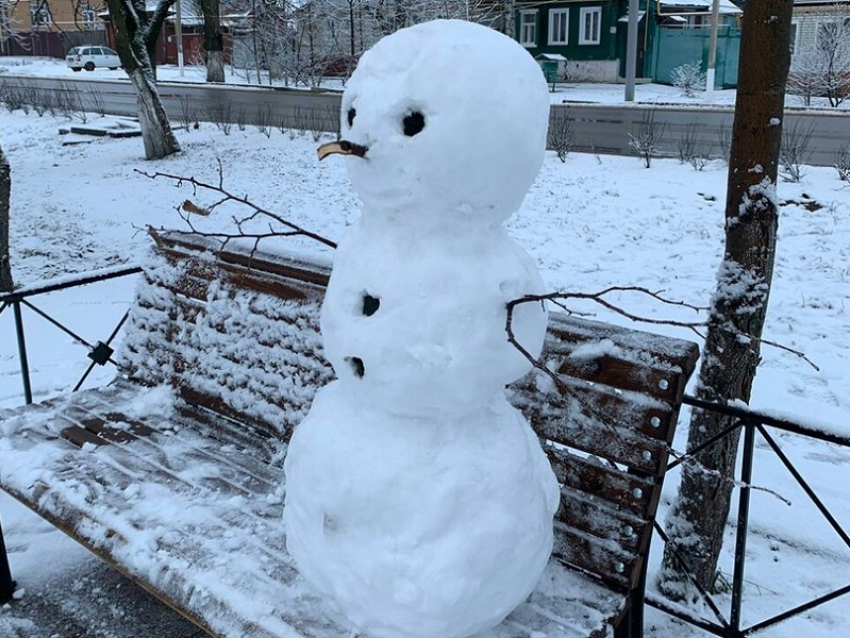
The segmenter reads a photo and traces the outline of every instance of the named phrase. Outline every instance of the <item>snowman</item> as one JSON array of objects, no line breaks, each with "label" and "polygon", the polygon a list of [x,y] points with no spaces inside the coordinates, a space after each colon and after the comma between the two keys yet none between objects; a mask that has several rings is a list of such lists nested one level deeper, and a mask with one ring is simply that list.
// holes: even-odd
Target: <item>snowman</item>
[{"label": "snowman", "polygon": [[[287,547],[303,577],[358,631],[375,638],[462,638],[498,624],[532,592],[548,561],[552,546],[552,520],[559,501],[558,485],[539,442],[523,416],[506,401],[505,386],[530,370],[527,360],[506,340],[506,302],[543,289],[533,260],[508,237],[501,225],[519,206],[543,162],[550,102],[544,78],[531,56],[514,41],[486,27],[459,21],[434,21],[409,28],[384,38],[363,56],[342,97],[341,141],[321,146],[318,155],[344,154],[352,184],[363,201],[362,217],[348,229],[338,247],[321,317],[325,353],[338,378],[317,393],[307,418],[295,429],[285,462]],[[513,332],[526,351],[540,353],[548,315],[541,306],[523,303],[513,315]]]}]

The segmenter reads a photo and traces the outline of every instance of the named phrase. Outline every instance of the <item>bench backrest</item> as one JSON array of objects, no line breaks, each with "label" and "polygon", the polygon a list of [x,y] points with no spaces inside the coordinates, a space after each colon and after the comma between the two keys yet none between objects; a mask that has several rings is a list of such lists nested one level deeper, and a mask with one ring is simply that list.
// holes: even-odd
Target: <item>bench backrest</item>
[{"label": "bench backrest", "polygon": [[[690,342],[553,313],[542,358],[564,384],[561,388],[545,375],[535,371],[509,389],[512,402],[523,411],[538,434],[562,486],[562,503],[556,519],[556,556],[624,591],[636,585],[648,545],[684,387],[698,357],[698,347]],[[144,384],[170,383],[189,406],[199,406],[268,432],[276,440],[288,440],[294,426],[303,419],[316,389],[332,379],[332,371],[320,352],[319,309],[330,272],[330,266],[237,250],[215,250],[209,243],[179,232],[155,236],[158,246],[137,292],[137,300],[125,335],[122,359],[129,377]]]}]

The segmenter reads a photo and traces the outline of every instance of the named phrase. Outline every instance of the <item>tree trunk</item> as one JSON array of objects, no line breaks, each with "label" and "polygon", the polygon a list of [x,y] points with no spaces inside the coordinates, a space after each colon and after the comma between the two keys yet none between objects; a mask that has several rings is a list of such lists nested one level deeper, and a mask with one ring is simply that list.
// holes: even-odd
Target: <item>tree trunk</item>
[{"label": "tree trunk", "polygon": [[[748,403],[760,355],[760,341],[765,320],[773,270],[778,222],[776,187],[786,81],[790,62],[789,44],[792,3],[785,0],[765,0],[747,3],[744,11],[737,95],[727,187],[725,257],[719,269],[697,389],[698,398],[723,403],[738,399]],[[710,591],[715,585],[718,558],[729,513],[739,435],[739,430],[696,456],[697,463],[684,465],[682,485],[667,521],[672,542],[666,547],[659,585],[666,595],[680,600],[689,596],[689,585],[684,569],[673,556],[674,549],[681,555],[700,584]],[[687,448],[692,449],[732,424],[731,419],[695,409],[691,419]]]},{"label": "tree trunk", "polygon": [[10,166],[0,146],[0,292],[10,292],[14,287],[9,250],[10,220],[11,170]]},{"label": "tree trunk", "polygon": [[503,23],[504,33],[513,39],[515,37],[516,5],[515,0],[505,0],[503,3]]},{"label": "tree trunk", "polygon": [[161,0],[153,16],[149,19],[143,0],[107,0],[115,35],[116,48],[124,70],[127,74],[136,92],[140,126],[147,159],[160,159],[181,150],[157,91],[152,60],[149,52],[156,40],[166,9],[173,4],[173,0]]},{"label": "tree trunk", "polygon": [[181,150],[178,142],[172,131],[169,120],[157,92],[155,83],[150,76],[140,68],[129,74],[131,83],[136,91],[140,125],[145,151],[146,159],[160,159]]},{"label": "tree trunk", "polygon": [[206,68],[206,81],[223,83],[225,79],[224,74],[224,41],[220,23],[220,11],[219,0],[200,0],[200,6],[204,21],[204,52]]}]

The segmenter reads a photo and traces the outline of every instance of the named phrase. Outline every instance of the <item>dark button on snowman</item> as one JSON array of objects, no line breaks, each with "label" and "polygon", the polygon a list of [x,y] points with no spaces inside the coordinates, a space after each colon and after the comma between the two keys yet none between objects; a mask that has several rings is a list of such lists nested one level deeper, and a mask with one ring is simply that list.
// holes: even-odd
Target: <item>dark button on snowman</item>
[{"label": "dark button on snowman", "polygon": [[[552,552],[552,519],[560,497],[556,480],[530,426],[506,399],[504,386],[528,372],[529,364],[506,339],[506,301],[543,290],[533,260],[507,236],[501,224],[517,209],[540,168],[544,154],[549,108],[547,87],[537,64],[516,42],[488,28],[460,21],[436,21],[405,29],[383,39],[363,56],[344,93],[341,118],[342,141],[321,147],[319,154],[344,153],[352,184],[363,200],[362,217],[348,230],[338,248],[322,314],[323,346],[339,378],[318,392],[308,416],[295,430],[285,462],[287,547],[304,578],[328,598],[356,629],[376,638],[463,638],[498,623],[532,592]],[[528,304],[519,307],[512,323],[518,340],[532,353],[540,352],[548,318],[543,308]]]}]

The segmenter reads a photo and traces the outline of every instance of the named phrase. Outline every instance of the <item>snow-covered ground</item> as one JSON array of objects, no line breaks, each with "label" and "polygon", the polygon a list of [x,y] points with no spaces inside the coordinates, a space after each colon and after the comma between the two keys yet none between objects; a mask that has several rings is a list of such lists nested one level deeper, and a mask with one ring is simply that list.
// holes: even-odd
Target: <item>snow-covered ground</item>
[{"label": "snow-covered ground", "polygon": [[[142,260],[149,245],[144,226],[181,227],[176,209],[187,197],[202,206],[216,200],[166,179],[150,179],[139,173],[157,171],[217,182],[220,160],[225,186],[309,229],[336,240],[359,212],[341,161],[316,162],[314,139],[296,132],[266,136],[252,128],[225,135],[210,124],[177,133],[185,152],[158,162],[143,161],[141,140],[70,139],[56,134],[64,120],[3,111],[0,117],[0,138],[13,170],[12,261],[18,284]],[[722,250],[726,166],[716,160],[699,172],[674,160],[656,160],[648,170],[635,158],[571,154],[563,164],[551,153],[521,210],[507,223],[511,233],[534,257],[549,288],[589,292],[614,284],[644,286],[692,304],[707,304]],[[789,352],[766,346],[754,390],[753,405],[850,431],[850,189],[831,168],[807,168],[801,184],[779,183],[779,197],[782,202],[777,265],[765,337],[807,354],[819,371]],[[5,496],[0,496],[0,511],[14,573],[24,590],[22,599],[0,610],[0,636],[100,636],[104,637],[201,635],[105,568],[64,537]],[[766,491],[755,492],[745,622],[754,622],[846,583],[850,554],[763,445],[759,446],[754,483],[779,493],[789,504]],[[128,278],[33,300],[90,342],[105,338],[132,299],[133,281]],[[24,312],[35,396],[40,400],[73,386],[88,363],[84,349],[31,312]],[[842,523],[850,528],[850,495],[844,482],[850,472],[850,450],[780,435],[779,440]],[[849,634],[850,600],[846,596],[764,633],[771,637],[844,638]],[[7,310],[0,317],[0,408],[22,404],[12,315]],[[633,294],[617,301],[631,311],[655,318],[693,318]],[[648,618],[649,635],[687,638],[705,635],[651,611]],[[267,248],[328,255],[319,244],[304,239],[269,241]],[[240,209],[223,207],[200,223],[204,229],[229,229]],[[652,329],[697,340],[694,334],[663,326]],[[91,384],[109,379],[110,370],[97,370]],[[599,318],[620,323],[626,320],[595,309]],[[668,500],[675,492],[675,472],[665,489]],[[676,445],[682,449],[687,425],[683,422]],[[731,575],[731,554],[725,554],[723,570]]]}]

